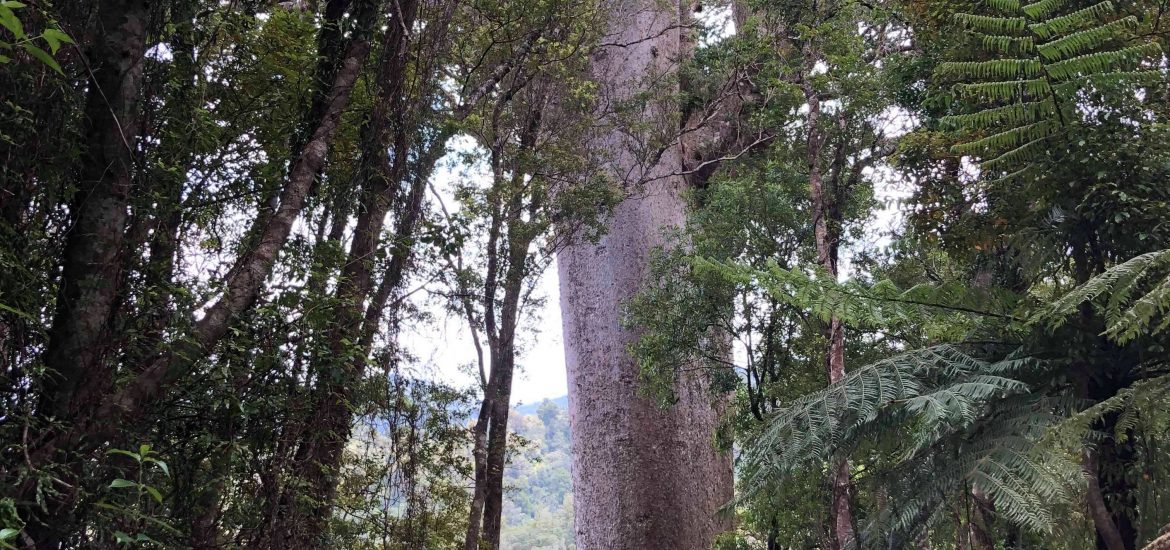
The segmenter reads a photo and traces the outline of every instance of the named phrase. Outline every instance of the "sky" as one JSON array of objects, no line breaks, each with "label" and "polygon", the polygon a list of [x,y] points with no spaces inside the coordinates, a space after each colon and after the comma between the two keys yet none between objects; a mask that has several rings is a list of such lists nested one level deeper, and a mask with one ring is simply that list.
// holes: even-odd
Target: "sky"
[{"label": "sky", "polygon": [[[558,286],[555,264],[543,274],[539,284],[538,294],[545,298],[544,306],[537,311],[535,318],[523,323],[520,340],[522,350],[518,360],[519,371],[513,383],[512,404],[540,402],[544,398],[553,399],[567,394],[567,379],[565,367]],[[475,350],[464,320],[454,315],[446,315],[433,305],[426,305],[420,300],[416,304],[429,310],[435,317],[434,322],[416,324],[403,330],[402,338],[407,350],[419,360],[437,379],[464,388],[474,383],[475,377],[470,369],[475,361]]]},{"label": "sky", "polygon": [[[539,402],[544,399],[554,399],[567,394],[567,377],[565,366],[557,269],[555,261],[541,275],[533,297],[540,306],[524,313],[519,324],[517,347],[519,351],[511,401],[515,405]],[[410,298],[416,308],[429,314],[431,321],[415,323],[401,329],[400,339],[407,352],[416,358],[424,374],[459,388],[475,386],[478,376],[475,372],[476,352],[465,320],[460,316],[446,312],[440,305],[442,299],[420,292]],[[458,202],[453,198],[456,184],[470,182],[486,188],[491,182],[490,168],[480,162],[468,164],[466,160],[476,147],[474,140],[467,136],[457,136],[449,145],[450,152],[438,164],[431,181],[432,197],[442,200],[445,209],[453,213],[458,210]],[[490,357],[484,342],[485,362]]]}]

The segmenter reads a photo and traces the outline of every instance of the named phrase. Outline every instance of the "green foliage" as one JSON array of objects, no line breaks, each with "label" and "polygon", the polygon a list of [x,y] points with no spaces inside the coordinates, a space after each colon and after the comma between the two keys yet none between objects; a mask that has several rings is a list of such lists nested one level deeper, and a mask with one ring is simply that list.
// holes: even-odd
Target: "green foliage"
[{"label": "green foliage", "polygon": [[1104,314],[1106,326],[1104,335],[1121,344],[1125,344],[1143,335],[1162,333],[1170,324],[1170,317],[1165,315],[1170,309],[1170,250],[1160,250],[1142,254],[1110,268],[1064,295],[1036,314],[1034,322],[1060,327],[1086,302]]},{"label": "green foliage", "polygon": [[[777,412],[744,457],[746,499],[801,470],[816,469],[831,457],[847,454],[863,442],[879,445],[892,462],[889,470],[875,475],[885,481],[891,503],[872,518],[864,539],[879,546],[891,537],[904,537],[930,523],[930,513],[954,490],[967,485],[986,495],[1005,519],[1044,532],[1053,524],[1052,503],[1069,495],[1071,464],[1037,451],[1035,444],[1044,427],[1054,421],[1052,410],[1044,411],[1045,397],[1028,395],[1029,385],[1004,375],[1018,375],[1033,366],[1029,360],[1011,358],[996,362],[983,361],[947,345],[902,354],[856,369],[840,382],[822,391],[807,394]],[[898,433],[903,439],[891,444],[886,440]]]},{"label": "green foliage", "polygon": [[536,414],[525,414],[513,408],[509,421],[515,433],[527,441],[528,445],[510,456],[505,479],[505,507],[501,546],[502,550],[522,550],[533,549],[566,550],[573,547],[574,530],[573,525],[570,432],[567,410],[550,400],[545,400],[538,405]]},{"label": "green foliage", "polygon": [[976,156],[984,170],[1014,176],[1040,163],[1056,161],[1069,152],[1063,141],[1075,136],[1081,114],[1090,107],[1079,93],[1111,78],[1140,79],[1140,73],[1130,72],[1147,65],[1161,50],[1157,43],[1134,36],[1139,23],[1135,16],[1118,16],[1113,3],[1104,1],[1077,9],[1077,3],[1059,0],[1044,0],[1021,6],[1015,2],[988,2],[995,10],[1008,16],[958,13],[953,16],[958,24],[972,32],[981,47],[993,58],[979,61],[950,61],[939,64],[934,76],[941,81],[961,82],[954,87],[957,96],[964,99],[963,114],[944,117],[941,122],[964,131],[965,137],[953,149],[955,153]]},{"label": "green foliage", "polygon": [[[75,44],[71,37],[59,28],[55,22],[49,20],[39,35],[30,36],[16,11],[26,7],[24,3],[13,0],[5,0],[0,3],[0,26],[4,27],[15,42],[0,39],[0,50],[7,53],[0,53],[0,64],[6,64],[12,61],[11,55],[17,50],[21,51],[63,76],[64,72],[54,56],[63,44]],[[43,41],[49,49],[48,53],[36,44],[37,40]],[[41,13],[42,18],[46,15]]]}]

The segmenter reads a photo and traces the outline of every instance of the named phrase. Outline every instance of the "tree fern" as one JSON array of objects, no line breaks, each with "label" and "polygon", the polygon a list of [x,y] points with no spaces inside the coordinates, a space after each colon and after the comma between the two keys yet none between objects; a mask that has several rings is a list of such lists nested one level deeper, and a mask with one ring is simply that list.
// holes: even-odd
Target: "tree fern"
[{"label": "tree fern", "polygon": [[936,440],[912,456],[902,458],[891,470],[879,474],[879,483],[890,490],[888,505],[876,511],[865,530],[867,540],[873,545],[911,538],[915,533],[930,526],[930,510],[943,507],[953,495],[972,489],[988,498],[1001,516],[1016,524],[1038,532],[1050,531],[1054,522],[1054,505],[1074,498],[1079,480],[1078,466],[1067,455],[1037,446],[1037,442],[1048,427],[1055,421],[1063,405],[1047,396],[1019,393],[1000,400],[965,429],[941,433]]},{"label": "tree fern", "polygon": [[1033,316],[1032,322],[1057,327],[1065,323],[1081,304],[1088,303],[1105,313],[1106,323],[1105,335],[1119,343],[1126,343],[1143,334],[1162,332],[1170,325],[1170,317],[1165,314],[1170,311],[1170,249],[1142,254],[1107,270],[1066,294]]},{"label": "tree fern", "polygon": [[1047,531],[1053,524],[1053,504],[1069,500],[1079,479],[1076,465],[1064,455],[1036,445],[1043,434],[1076,406],[1064,399],[1029,392],[1027,384],[1004,375],[1018,376],[1038,364],[1032,359],[1012,356],[993,363],[973,356],[950,344],[898,355],[854,370],[839,383],[801,398],[776,413],[758,439],[741,457],[743,488],[740,499],[746,500],[803,468],[819,467],[832,457],[847,453],[865,441],[892,443],[891,466],[877,471],[879,485],[888,489],[887,504],[872,515],[861,540],[865,546],[896,546],[930,524],[936,510],[955,494],[971,487],[987,497],[1007,520],[1037,531]]},{"label": "tree fern", "polygon": [[809,312],[823,320],[836,318],[853,327],[879,327],[887,329],[898,326],[932,328],[934,338],[952,341],[962,338],[964,332],[986,319],[1014,322],[1013,312],[1017,306],[1019,297],[1013,293],[1000,289],[978,288],[955,281],[947,281],[935,284],[919,284],[905,290],[886,280],[870,283],[857,280],[839,282],[821,270],[786,269],[774,264],[762,270],[748,266],[695,259],[692,266],[698,271],[713,271],[733,282],[761,289],[774,299]]},{"label": "tree fern", "polygon": [[775,414],[753,447],[743,455],[743,468],[746,473],[745,498],[749,498],[772,481],[813,461],[823,460],[837,454],[860,434],[891,423],[898,424],[906,418],[913,418],[922,433],[933,433],[943,425],[958,426],[974,421],[983,403],[992,398],[1015,392],[1027,392],[1026,385],[1010,378],[984,372],[992,369],[989,363],[971,356],[950,345],[941,345],[899,355],[853,370],[843,379],[823,390],[805,395]]},{"label": "tree fern", "polygon": [[1109,0],[1078,8],[1069,0],[1043,0],[1024,5],[1014,0],[987,0],[987,4],[996,15],[958,13],[953,17],[994,59],[977,61],[953,61],[939,65],[935,77],[956,83],[957,96],[971,106],[971,112],[944,117],[943,125],[966,132],[966,138],[953,148],[956,153],[977,157],[985,170],[1016,175],[1059,148],[1052,141],[1065,135],[1077,115],[1077,92],[1093,84],[1094,79],[1143,78],[1150,73],[1136,70],[1160,51],[1156,42],[1137,40],[1132,36],[1138,20],[1131,16],[1120,17]]}]

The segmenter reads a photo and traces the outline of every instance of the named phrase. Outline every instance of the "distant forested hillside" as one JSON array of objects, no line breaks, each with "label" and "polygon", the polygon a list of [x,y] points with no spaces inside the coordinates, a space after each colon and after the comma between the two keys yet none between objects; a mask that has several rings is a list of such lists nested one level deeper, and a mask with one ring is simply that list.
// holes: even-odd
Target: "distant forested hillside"
[{"label": "distant forested hillside", "polygon": [[512,426],[517,437],[511,461],[505,473],[505,489],[504,528],[502,534],[502,548],[506,550],[561,550],[574,548],[572,524],[573,520],[571,475],[570,430],[567,413],[567,396],[552,400],[545,400],[538,404],[523,405],[514,409]]}]

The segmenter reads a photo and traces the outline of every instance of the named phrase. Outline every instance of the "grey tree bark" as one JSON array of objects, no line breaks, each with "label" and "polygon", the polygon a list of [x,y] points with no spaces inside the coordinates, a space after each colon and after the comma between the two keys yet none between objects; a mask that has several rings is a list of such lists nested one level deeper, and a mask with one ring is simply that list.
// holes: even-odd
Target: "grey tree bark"
[{"label": "grey tree bark", "polygon": [[[639,127],[619,123],[600,133],[591,145],[605,160],[605,173],[628,184],[629,197],[617,206],[607,221],[608,232],[598,243],[574,242],[558,255],[572,433],[576,544],[579,549],[705,549],[731,524],[716,511],[732,497],[731,457],[716,450],[712,437],[720,416],[704,375],[691,373],[680,377],[677,403],[665,410],[638,394],[638,366],[626,350],[638,332],[622,325],[622,306],[641,288],[651,250],[665,243],[663,230],[683,224],[685,211],[682,149],[676,143],[662,148],[651,134],[628,129],[647,127],[673,134],[679,129],[677,108],[671,93],[677,91],[676,65],[686,50],[681,5],[676,1],[626,0],[611,3],[607,36],[592,57],[592,75],[599,87],[598,119],[604,121],[618,112],[648,124]],[[663,98],[628,114],[621,106],[655,86],[653,97]]]}]

